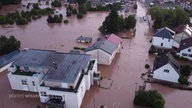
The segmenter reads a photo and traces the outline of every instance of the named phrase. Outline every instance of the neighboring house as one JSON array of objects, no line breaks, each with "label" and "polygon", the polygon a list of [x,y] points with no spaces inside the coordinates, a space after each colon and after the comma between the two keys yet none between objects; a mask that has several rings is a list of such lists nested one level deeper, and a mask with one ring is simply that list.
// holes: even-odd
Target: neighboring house
[{"label": "neighboring house", "polygon": [[175,34],[175,32],[170,29],[166,27],[162,28],[157,30],[157,31],[153,36],[152,41],[152,45],[157,48],[168,49],[172,49],[174,36]]},{"label": "neighboring house", "polygon": [[2,56],[0,56],[0,73],[4,71],[10,67],[12,62],[21,56],[22,56],[23,52],[15,51],[12,52],[8,54],[6,54]]},{"label": "neighboring house", "polygon": [[174,47],[179,48],[179,43],[180,45],[181,40],[191,37],[192,37],[192,28],[188,25],[181,25],[174,30],[176,32],[173,45]]},{"label": "neighboring house", "polygon": [[88,43],[92,42],[92,38],[91,37],[79,36],[76,40],[77,42],[84,43]]},{"label": "neighboring house", "polygon": [[117,49],[117,53],[120,53],[122,46],[122,41],[120,37],[114,34],[110,34],[107,39],[108,40],[114,43],[115,45],[116,43]]},{"label": "neighboring house", "polygon": [[110,65],[115,56],[117,52],[117,45],[110,41],[105,39],[102,39],[97,41],[91,46],[90,46],[84,50],[86,54],[90,54],[92,58],[97,59],[98,63],[99,64]]},{"label": "neighboring house", "polygon": [[86,91],[90,89],[92,84],[93,86],[94,80],[100,80],[100,73],[97,72],[97,60],[90,58],[90,55],[82,54],[67,53],[63,53],[47,50],[28,50],[22,57],[14,61],[9,69],[10,73],[8,75],[9,81],[12,89],[17,90],[37,92],[39,93],[40,99],[41,102],[45,103],[46,107],[57,108],[80,108],[83,99]]},{"label": "neighboring house", "polygon": [[188,58],[186,59],[192,60],[192,37],[188,38],[187,38],[181,41],[180,43],[180,47],[179,47],[177,55],[179,55],[181,57]]},{"label": "neighboring house", "polygon": [[160,55],[162,56],[157,56],[154,61],[153,68],[153,77],[155,80],[166,81],[164,82],[178,83],[178,80],[180,76],[180,67],[178,63],[172,59],[171,60],[168,56],[164,55]]}]

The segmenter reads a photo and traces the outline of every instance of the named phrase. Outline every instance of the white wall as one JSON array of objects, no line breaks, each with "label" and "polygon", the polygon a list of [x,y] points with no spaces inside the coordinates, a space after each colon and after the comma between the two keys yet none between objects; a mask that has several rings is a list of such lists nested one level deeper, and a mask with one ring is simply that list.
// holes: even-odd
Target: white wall
[{"label": "white wall", "polygon": [[66,107],[67,108],[80,108],[82,101],[84,97],[86,91],[85,82],[85,76],[82,80],[82,81],[77,91],[79,92],[76,93],[72,92],[60,91],[54,90],[50,90],[49,87],[44,87],[40,86],[39,89],[39,94],[41,102],[45,103],[48,98],[49,97],[41,96],[41,92],[46,92],[47,95],[56,95],[61,96],[63,97],[63,101],[65,101]]},{"label": "white wall", "polygon": [[[171,39],[170,38],[170,42],[168,41],[169,39],[165,38],[164,39],[160,37],[153,36],[152,43],[152,45],[156,47],[168,49],[172,49],[173,41],[173,39]],[[161,43],[163,43],[163,46],[161,46]]]},{"label": "white wall", "polygon": [[[155,79],[163,80],[171,82],[178,83],[179,75],[170,64],[167,64],[158,69],[154,71],[153,76],[154,80]],[[165,69],[169,70],[169,72],[164,72],[164,68]]]},{"label": "white wall", "polygon": [[110,65],[112,60],[109,60],[114,58],[115,57],[111,57],[111,55],[107,53],[100,49],[95,50],[87,51],[86,54],[90,54],[92,58],[97,59],[98,64]]},{"label": "white wall", "polygon": [[[8,75],[9,82],[11,86],[11,88],[15,90],[18,90],[27,91],[23,89],[22,80],[26,80],[27,82],[28,91],[37,92],[38,92],[38,87],[41,80],[43,76],[44,75],[40,74],[37,76],[29,76],[19,75],[15,75],[10,72]],[[35,83],[35,87],[34,87],[32,82],[34,81]]]},{"label": "white wall", "polygon": [[0,68],[0,73],[4,71],[10,67],[12,63],[12,62]]},{"label": "white wall", "polygon": [[[177,54],[177,55],[187,58],[190,60],[192,60],[192,50],[192,46],[190,47],[182,50],[178,53]],[[182,54],[186,54],[186,56],[184,55]],[[187,51],[190,50],[191,50],[191,51]]]}]

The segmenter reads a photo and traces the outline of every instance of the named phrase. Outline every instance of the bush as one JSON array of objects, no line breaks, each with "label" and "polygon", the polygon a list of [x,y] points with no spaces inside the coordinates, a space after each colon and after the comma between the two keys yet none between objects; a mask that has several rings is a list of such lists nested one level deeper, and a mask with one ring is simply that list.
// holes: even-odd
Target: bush
[{"label": "bush", "polygon": [[17,25],[23,25],[28,23],[27,19],[26,19],[22,17],[18,18],[15,20],[15,21]]},{"label": "bush", "polygon": [[66,19],[67,20],[64,20],[65,25],[66,24],[70,22]]},{"label": "bush", "polygon": [[189,76],[191,73],[191,69],[190,65],[182,65],[181,67],[181,71],[180,71],[182,75]]},{"label": "bush", "polygon": [[147,69],[151,66],[149,64],[145,64],[145,68]]},{"label": "bush", "polygon": [[11,52],[15,50],[18,50],[20,47],[20,41],[19,41],[13,36],[12,36],[8,38],[5,36],[0,36],[0,54],[6,54]]},{"label": "bush", "polygon": [[79,19],[83,18],[83,14],[79,13],[77,15],[78,20]]},{"label": "bush", "polygon": [[59,0],[55,0],[50,4],[54,7],[61,7],[61,2]]},{"label": "bush", "polygon": [[134,102],[135,105],[139,105],[148,107],[153,108],[164,108],[165,101],[161,95],[161,94],[156,91],[157,90],[152,90],[146,91],[140,90],[142,91],[137,91],[135,95]]},{"label": "bush", "polygon": [[186,76],[181,75],[178,80],[180,84],[184,84],[189,85],[189,84],[188,80]]}]

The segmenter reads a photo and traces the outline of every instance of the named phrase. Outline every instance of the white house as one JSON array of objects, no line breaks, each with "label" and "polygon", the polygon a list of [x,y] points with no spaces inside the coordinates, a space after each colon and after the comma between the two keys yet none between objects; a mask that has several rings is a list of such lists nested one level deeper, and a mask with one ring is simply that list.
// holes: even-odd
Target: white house
[{"label": "white house", "polygon": [[100,73],[97,72],[97,60],[90,58],[90,55],[82,54],[63,53],[47,50],[28,50],[23,56],[18,59],[14,61],[9,69],[10,73],[8,75],[9,81],[12,89],[17,90],[27,91],[38,92],[40,97],[40,101],[44,103],[47,107],[62,108],[80,108],[83,99],[86,91],[90,89],[91,85],[93,85],[95,79],[96,81],[100,80]]},{"label": "white house", "polygon": [[114,45],[115,43],[117,47],[116,50],[117,48],[117,53],[120,53],[121,51],[122,45],[122,41],[120,37],[114,34],[110,34],[107,39],[108,40],[114,43]]},{"label": "white house", "polygon": [[166,27],[162,28],[157,30],[157,31],[153,36],[152,41],[152,45],[157,48],[168,49],[172,49],[174,36],[175,34],[175,32],[170,29]]},{"label": "white house", "polygon": [[187,38],[183,40],[181,40],[179,49],[178,50],[177,55],[181,56],[179,57],[184,57],[190,60],[192,60],[192,37],[188,38]]},{"label": "white house", "polygon": [[181,25],[174,30],[176,33],[174,38],[174,42],[173,45],[175,48],[179,48],[181,40],[185,40],[184,39],[192,37],[192,28],[188,25]]},{"label": "white house", "polygon": [[157,56],[155,59],[153,69],[153,77],[155,80],[166,81],[164,82],[178,83],[178,80],[180,76],[180,67],[175,61],[171,60],[168,56],[164,55],[160,56]]},{"label": "white house", "polygon": [[99,65],[100,64],[109,65],[113,62],[112,61],[114,58],[117,52],[117,45],[110,41],[105,39],[100,39],[102,40],[97,41],[91,46],[90,46],[84,50],[86,54],[90,54],[92,58],[97,59]]}]

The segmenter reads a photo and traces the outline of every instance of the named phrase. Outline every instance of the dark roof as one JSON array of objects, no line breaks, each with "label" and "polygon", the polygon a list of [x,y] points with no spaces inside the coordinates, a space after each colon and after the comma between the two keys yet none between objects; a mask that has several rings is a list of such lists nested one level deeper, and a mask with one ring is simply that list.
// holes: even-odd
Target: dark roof
[{"label": "dark roof", "polygon": [[154,71],[169,63],[175,70],[178,74],[180,74],[179,69],[180,69],[180,65],[176,62],[177,61],[168,57],[170,56],[164,55],[160,55],[156,56],[156,57],[154,61],[153,67],[153,71]]},{"label": "dark roof", "polygon": [[97,41],[91,46],[90,46],[84,50],[85,52],[97,49],[100,49],[104,51],[109,54],[113,54],[113,53],[116,49],[117,45],[116,47],[116,43],[115,45],[114,43],[109,41],[110,40],[102,39],[98,41]]},{"label": "dark roof", "polygon": [[82,41],[91,42],[92,40],[92,38],[90,37],[80,36],[76,39]]},{"label": "dark roof", "polygon": [[156,37],[160,37],[164,38],[173,39],[173,37],[174,33],[169,29],[167,27],[163,27],[165,28],[158,29],[156,33],[153,35]]},{"label": "dark roof", "polygon": [[50,61],[54,61],[53,58],[53,54],[57,53],[55,51],[47,50],[35,50],[29,49],[31,50],[26,51],[26,53],[20,58],[13,63],[13,65],[26,66],[40,66],[48,67],[53,63],[50,63]]},{"label": "dark roof", "polygon": [[190,47],[192,46],[192,37],[188,38],[187,38],[183,40],[181,40],[179,50],[178,48],[179,51]]},{"label": "dark roof", "polygon": [[168,56],[164,55],[162,56],[157,56],[154,61],[153,68],[153,70],[156,70],[163,66],[167,64],[169,60]]},{"label": "dark roof", "polygon": [[74,83],[76,79],[80,72],[82,72],[82,70],[86,68],[89,62],[90,56],[90,55],[81,54],[59,53],[55,53],[54,56],[54,61],[56,66],[52,66],[52,67],[44,77],[43,80],[48,81],[64,82],[69,83]]},{"label": "dark roof", "polygon": [[24,53],[23,51],[19,52],[21,51],[14,51],[10,53],[2,56],[0,58],[0,68],[8,64],[21,57]]}]

